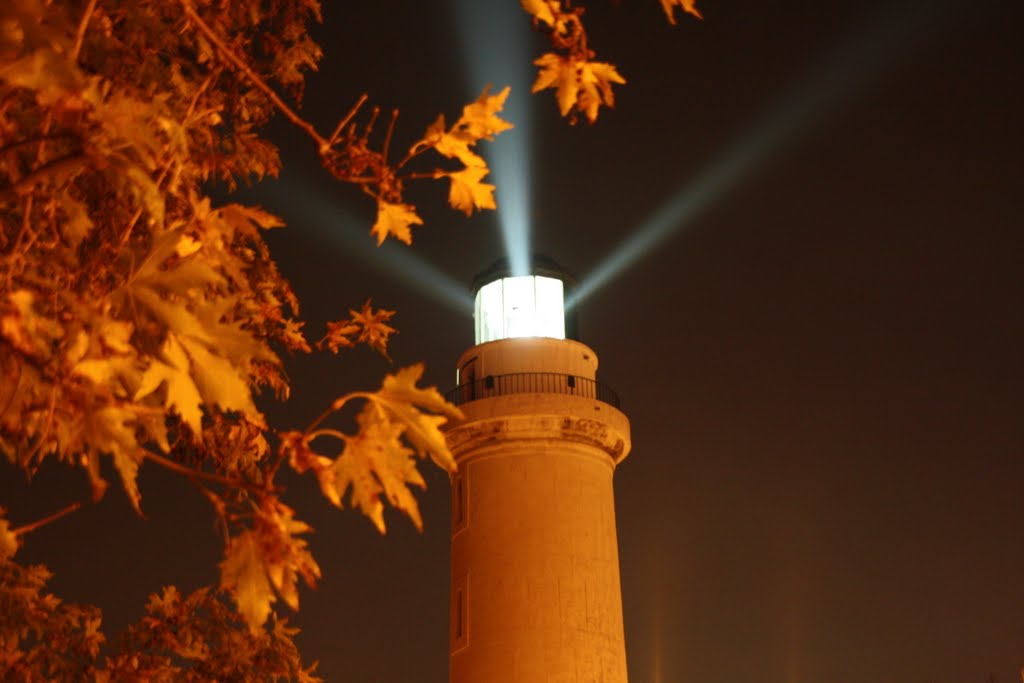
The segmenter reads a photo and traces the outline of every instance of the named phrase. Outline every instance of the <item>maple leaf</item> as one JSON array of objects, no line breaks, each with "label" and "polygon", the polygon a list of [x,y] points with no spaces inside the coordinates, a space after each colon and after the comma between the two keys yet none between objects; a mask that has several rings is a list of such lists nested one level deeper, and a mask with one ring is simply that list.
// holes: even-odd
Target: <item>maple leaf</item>
[{"label": "maple leaf", "polygon": [[452,134],[459,135],[476,142],[482,139],[492,140],[495,135],[512,128],[512,124],[502,119],[496,114],[502,110],[510,91],[510,86],[493,95],[488,94],[490,86],[486,86],[476,101],[464,106],[462,115],[453,127]]},{"label": "maple leaf", "polygon": [[141,498],[137,483],[138,468],[143,458],[142,452],[135,437],[135,415],[133,411],[123,406],[111,405],[86,413],[83,428],[86,441],[91,444],[94,452],[89,458],[90,473],[94,483],[94,496],[98,493],[102,496],[102,479],[99,475],[97,452],[109,452],[112,456],[114,465],[120,475],[125,491],[137,513],[141,514],[140,502]]},{"label": "maple leaf", "polygon": [[580,90],[577,107],[584,112],[591,123],[597,119],[599,106],[603,103],[610,107],[614,106],[614,98],[611,86],[612,83],[624,84],[626,82],[617,71],[613,65],[599,62],[585,62],[580,71]]},{"label": "maple leaf", "polygon": [[[373,400],[382,405],[407,427],[405,435],[421,455],[429,454],[436,464],[449,471],[454,471],[456,466],[440,428],[449,418],[464,419],[463,413],[455,406],[444,399],[435,387],[420,388],[416,386],[424,371],[424,365],[420,363],[405,368],[393,375],[386,376],[379,391],[373,394]],[[422,408],[439,414],[423,413]]]},{"label": "maple leaf", "polygon": [[198,437],[202,432],[201,420],[202,416],[201,406],[202,398],[191,376],[189,358],[174,334],[168,334],[161,351],[162,360],[153,359],[143,375],[134,399],[139,400],[157,390],[161,385],[165,385],[165,398],[163,404],[166,408],[173,408]]},{"label": "maple leaf", "polygon": [[[467,167],[488,168],[483,158],[470,149],[481,140],[493,140],[494,136],[513,127],[512,124],[500,118],[497,113],[501,111],[510,91],[508,86],[495,95],[489,95],[489,85],[482,92],[477,100],[463,107],[462,116],[447,130],[443,114],[428,128],[423,138],[414,144],[410,150],[410,156],[432,146],[438,153],[447,158],[457,158]],[[439,177],[445,173],[438,171],[434,177]]]},{"label": "maple leaf", "polygon": [[298,536],[313,531],[309,525],[294,518],[293,509],[277,501],[269,502],[260,507],[255,529],[258,535],[263,561],[272,586],[285,603],[295,611],[299,608],[297,581],[300,574],[308,586],[314,587],[321,574],[319,567],[308,550],[306,541]]},{"label": "maple leaf", "polygon": [[696,0],[661,0],[661,4],[665,12],[669,22],[674,25],[676,22],[674,14],[674,10],[676,6],[682,7],[683,11],[690,14],[698,19],[702,19],[702,16],[696,7]]},{"label": "maple leaf", "polygon": [[328,331],[323,340],[318,343],[318,347],[322,349],[325,342],[332,352],[337,353],[340,348],[352,348],[357,344],[353,338],[359,334],[361,328],[349,319],[339,321],[329,321],[327,324]]},{"label": "maple leaf", "polygon": [[258,234],[253,225],[265,230],[285,226],[284,221],[279,217],[264,210],[257,206],[248,206],[232,203],[218,208],[212,214],[223,220],[231,230],[226,236],[229,241],[234,238],[234,232],[239,232],[249,237],[256,237]]},{"label": "maple leaf", "polygon": [[566,116],[571,109],[575,106],[578,95],[578,87],[576,71],[576,63],[572,60],[553,53],[546,53],[533,62],[541,68],[531,90],[533,94],[548,88],[556,87],[556,97],[561,115]]},{"label": "maple leaf", "polygon": [[552,7],[552,3],[558,10],[558,2],[553,3],[549,0],[521,0],[521,7],[537,20],[550,26],[554,26],[556,21],[555,15]]},{"label": "maple leaf", "polygon": [[448,132],[445,128],[445,120],[442,114],[427,131],[424,138],[432,144],[436,151],[447,158],[457,158],[467,166],[478,166],[487,167],[484,159],[470,149],[471,145],[475,144],[475,140],[467,136]]},{"label": "maple leaf", "polygon": [[220,564],[221,576],[220,587],[233,596],[239,612],[245,619],[251,630],[255,631],[265,622],[275,598],[268,576],[263,564],[258,542],[253,532],[247,530],[230,540],[224,560]]},{"label": "maple leaf", "polygon": [[401,203],[397,204],[378,199],[378,213],[376,221],[370,233],[376,235],[378,247],[389,235],[393,236],[406,244],[411,244],[411,233],[410,226],[415,225],[421,225],[422,221],[416,213],[414,206]]},{"label": "maple leaf", "polygon": [[387,345],[390,334],[397,333],[396,329],[386,324],[394,315],[396,311],[372,308],[372,299],[368,299],[363,305],[360,311],[349,310],[350,319],[327,323],[328,333],[317,345],[322,349],[325,345],[336,354],[340,348],[350,348],[359,343],[365,343],[386,358],[390,359],[387,353]]},{"label": "maple leaf", "polygon": [[[377,437],[380,450],[378,454],[378,463],[375,471],[391,505],[408,516],[419,532],[423,532],[423,524],[415,495],[411,491],[409,486],[415,486],[425,490],[426,484],[418,469],[414,451],[404,446],[399,438],[401,430],[392,426]],[[367,435],[370,439],[375,435],[373,431],[367,429]]]},{"label": "maple leaf", "polygon": [[[416,499],[409,489],[409,484],[425,489],[425,483],[417,468],[414,453],[401,442],[400,437],[405,429],[405,425],[388,421],[374,405],[368,404],[359,415],[360,433],[346,446],[346,451],[353,449],[363,451],[362,457],[353,458],[353,462],[369,464],[379,484],[372,486],[374,490],[383,491],[392,505],[409,517],[419,531],[424,528]],[[373,518],[381,533],[385,532],[383,517],[379,513],[382,508],[378,501],[375,507],[378,514]],[[338,459],[343,460],[348,453]]]},{"label": "maple leaf", "polygon": [[[262,416],[253,403],[249,374],[255,361],[280,362],[267,345],[244,327],[244,320],[234,320],[235,297],[219,295],[214,287],[225,282],[204,256],[206,250],[199,250],[184,258],[178,256],[180,246],[186,244],[185,253],[191,251],[180,229],[160,231],[124,292],[150,312],[153,316],[180,345],[189,359],[188,371],[203,403],[229,411],[240,411],[250,419],[261,422]],[[167,387],[175,393],[169,399],[176,404],[180,414],[194,427],[198,422],[194,398],[184,378],[179,378],[174,387]],[[184,371],[186,366],[179,353],[175,363],[152,367],[145,388],[151,391],[162,382],[179,376],[171,370]],[[237,206],[234,211],[248,220],[271,224],[275,219],[271,215]]]},{"label": "maple leaf", "polygon": [[289,318],[283,321],[283,327],[281,331],[281,340],[290,351],[301,351],[310,354],[312,350],[302,331],[306,321],[299,321],[292,318]]},{"label": "maple leaf", "polygon": [[254,514],[254,526],[231,539],[221,566],[221,588],[234,597],[239,612],[245,619],[252,631],[258,630],[265,622],[278,596],[293,609],[298,609],[297,579],[301,575],[307,585],[314,587],[321,574],[319,567],[308,550],[306,542],[297,536],[312,531],[308,525],[295,519],[292,509],[274,499],[265,499]]},{"label": "maple leaf", "polygon": [[[197,257],[196,250],[183,259],[178,254],[190,252],[188,245],[191,240],[181,229],[164,230],[157,236],[147,254],[135,272],[131,283],[133,288],[149,288],[161,294],[183,295],[190,289],[223,283],[223,278],[211,267],[208,261]],[[178,257],[171,267],[167,267],[170,257]]]},{"label": "maple leaf", "polygon": [[194,381],[205,403],[219,406],[222,410],[229,411],[236,410],[253,419],[262,422],[262,418],[253,401],[251,387],[238,366],[230,359],[213,352],[208,345],[187,336],[182,338],[182,343],[192,361],[191,370]]},{"label": "maple leaf", "polygon": [[451,183],[449,198],[449,203],[453,208],[463,211],[468,217],[474,210],[495,209],[496,205],[494,197],[495,185],[481,182],[489,172],[486,167],[468,167],[460,171],[441,174],[449,176]]},{"label": "maple leaf", "polygon": [[586,61],[564,57],[552,53],[548,53],[535,60],[534,64],[542,67],[531,91],[535,93],[548,88],[555,88],[561,116],[566,116],[573,108],[586,115],[591,124],[596,120],[600,105],[604,104],[610,107],[615,104],[611,84],[616,83],[622,84],[626,82],[613,65],[607,63]]},{"label": "maple leaf", "polygon": [[346,440],[344,452],[334,460],[329,468],[319,473],[318,478],[325,496],[337,506],[342,507],[347,499],[349,506],[357,509],[371,520],[380,533],[387,533],[383,515],[383,503],[380,498],[383,488],[375,476],[374,449],[379,450],[383,446],[371,442],[367,435],[361,434]]},{"label": "maple leaf", "polygon": [[416,498],[409,489],[410,485],[425,489],[425,483],[416,466],[415,453],[401,442],[401,437],[406,428],[404,423],[391,421],[389,413],[370,402],[357,416],[359,430],[356,435],[346,438],[343,452],[328,467],[322,467],[322,461],[317,461],[314,467],[323,492],[330,501],[341,508],[346,501],[349,506],[357,509],[370,519],[381,534],[386,533],[381,494],[385,495],[394,507],[408,516],[418,530],[422,531],[423,525]]},{"label": "maple leaf", "polygon": [[[460,419],[464,417],[457,407],[447,402],[434,387],[421,388],[416,385],[423,372],[423,365],[414,365],[385,378],[378,392],[349,394],[338,399],[332,405],[332,410],[339,410],[353,397],[365,398],[368,402],[357,416],[358,432],[352,437],[333,430],[319,430],[306,433],[288,432],[282,435],[280,453],[297,472],[314,471],[324,496],[338,507],[354,507],[367,516],[381,533],[386,533],[382,494],[391,505],[408,516],[417,528],[422,530],[422,521],[416,499],[409,487],[425,488],[425,483],[417,467],[417,454],[421,457],[429,456],[439,465],[452,472],[456,465],[439,428],[450,418]],[[340,438],[344,444],[341,454],[333,460],[314,451],[308,442],[321,436]],[[404,444],[403,439],[413,446],[415,451]]]}]

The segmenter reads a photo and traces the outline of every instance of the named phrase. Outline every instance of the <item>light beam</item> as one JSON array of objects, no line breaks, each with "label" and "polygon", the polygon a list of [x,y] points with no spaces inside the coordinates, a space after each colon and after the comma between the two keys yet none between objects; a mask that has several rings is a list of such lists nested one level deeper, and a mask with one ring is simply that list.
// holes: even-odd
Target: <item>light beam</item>
[{"label": "light beam", "polygon": [[531,131],[529,56],[528,52],[529,20],[516,2],[481,2],[477,0],[457,0],[457,13],[463,58],[469,88],[474,98],[489,84],[512,87],[501,116],[515,125],[513,129],[503,133],[487,145],[483,152],[491,171],[496,190],[497,212],[505,250],[513,276],[527,276],[530,269],[530,225],[531,189],[529,184]]},{"label": "light beam", "polygon": [[355,217],[343,207],[301,182],[274,182],[266,181],[257,187],[254,193],[266,208],[281,215],[298,215],[302,224],[310,226],[328,244],[345,252],[423,293],[454,310],[465,315],[472,315],[474,300],[465,287],[418,257],[406,246],[389,241],[378,247],[366,228],[367,221]]},{"label": "light beam", "polygon": [[876,15],[829,54],[816,62],[817,66],[802,82],[780,98],[742,134],[700,175],[682,188],[657,210],[627,239],[581,281],[565,304],[570,308],[608,283],[669,237],[690,225],[698,215],[791,141],[815,119],[852,97],[888,64],[898,57],[904,57],[927,38],[949,25],[953,14],[950,10],[959,3],[954,1],[928,3],[906,2]]}]

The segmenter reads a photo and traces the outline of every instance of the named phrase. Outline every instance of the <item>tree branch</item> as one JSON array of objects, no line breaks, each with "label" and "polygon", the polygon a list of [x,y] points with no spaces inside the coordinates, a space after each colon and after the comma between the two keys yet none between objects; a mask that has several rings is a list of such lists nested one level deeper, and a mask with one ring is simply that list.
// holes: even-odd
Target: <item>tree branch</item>
[{"label": "tree branch", "polygon": [[397,108],[392,110],[392,116],[389,123],[382,151],[382,157],[386,164],[390,144],[399,112]]},{"label": "tree branch", "polygon": [[339,410],[349,401],[356,398],[373,399],[373,394],[366,392],[353,392],[338,398],[311,423],[304,432],[305,436],[314,431],[319,424],[330,415]]},{"label": "tree branch", "polygon": [[328,147],[333,146],[342,132],[345,126],[348,124],[368,98],[368,95],[364,92],[350,110],[347,115],[340,120],[332,134],[328,140]]},{"label": "tree branch", "polygon": [[229,47],[198,14],[189,0],[181,0],[181,4],[188,16],[209,41],[215,45],[225,59],[246,76],[256,88],[263,92],[286,118],[309,135],[317,144],[321,151],[326,151],[330,146],[327,140],[318,133],[312,124],[302,118],[247,64],[238,56]]},{"label": "tree branch", "polygon": [[188,467],[150,451],[144,451],[144,457],[176,473],[191,479],[195,478],[235,488],[241,488],[252,491],[264,492],[265,488],[263,485],[241,479],[229,477]]},{"label": "tree branch", "polygon": [[85,34],[95,8],[97,0],[89,0],[88,4],[80,22],[76,34],[76,38],[71,55],[72,62],[77,62],[84,40]]},{"label": "tree branch", "polygon": [[36,530],[41,527],[57,520],[77,510],[82,506],[81,502],[75,502],[48,516],[36,521],[11,530],[11,533],[19,537]]}]

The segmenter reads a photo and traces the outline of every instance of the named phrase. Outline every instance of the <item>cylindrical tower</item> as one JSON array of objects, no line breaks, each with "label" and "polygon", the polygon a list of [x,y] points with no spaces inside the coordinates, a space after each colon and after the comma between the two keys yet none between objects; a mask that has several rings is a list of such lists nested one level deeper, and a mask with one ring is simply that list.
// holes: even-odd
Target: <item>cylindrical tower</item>
[{"label": "cylindrical tower", "polygon": [[613,392],[596,382],[597,356],[589,347],[565,336],[564,294],[572,279],[550,262],[535,258],[532,275],[513,277],[501,261],[476,280],[476,345],[464,352],[458,362],[458,386],[448,397],[462,407],[467,419],[450,427],[445,435],[459,467],[452,479],[452,572],[450,638],[450,682],[455,683],[625,683],[627,679],[612,479],[614,468],[630,451],[629,424]]}]

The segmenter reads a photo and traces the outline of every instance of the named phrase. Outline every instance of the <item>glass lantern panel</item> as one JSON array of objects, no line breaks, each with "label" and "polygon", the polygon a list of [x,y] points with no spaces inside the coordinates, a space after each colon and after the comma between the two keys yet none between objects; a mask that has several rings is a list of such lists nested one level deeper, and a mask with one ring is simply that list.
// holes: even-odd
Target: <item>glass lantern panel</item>
[{"label": "glass lantern panel", "polygon": [[475,303],[475,335],[477,344],[501,338],[503,337],[502,293],[502,281],[498,280],[487,284],[478,291]]},{"label": "glass lantern panel", "polygon": [[503,290],[504,338],[510,338],[536,336],[535,332],[536,324],[536,300],[533,276],[508,277],[502,280]]},{"label": "glass lantern panel", "polygon": [[475,303],[476,344],[505,338],[538,336],[565,339],[563,282],[559,279],[540,276],[522,276],[506,278],[489,283],[478,291]]},{"label": "glass lantern panel", "polygon": [[565,339],[565,321],[563,287],[563,282],[556,278],[536,276],[535,281],[536,303],[536,327],[535,336],[551,337],[561,339]]}]

